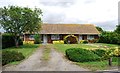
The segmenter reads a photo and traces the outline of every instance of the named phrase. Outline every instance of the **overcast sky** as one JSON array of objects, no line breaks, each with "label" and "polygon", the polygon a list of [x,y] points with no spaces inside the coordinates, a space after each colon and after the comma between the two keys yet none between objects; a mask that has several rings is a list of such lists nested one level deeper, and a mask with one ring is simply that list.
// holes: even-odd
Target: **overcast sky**
[{"label": "overcast sky", "polygon": [[0,7],[11,5],[15,5],[24,7],[28,6],[27,7],[33,8],[38,7],[36,8],[41,8],[43,12],[43,14],[42,18],[43,22],[48,23],[67,23],[84,24],[96,24],[94,25],[99,26],[103,28],[104,30],[111,31],[115,29],[117,24],[118,24],[118,3],[120,0],[0,0]]}]

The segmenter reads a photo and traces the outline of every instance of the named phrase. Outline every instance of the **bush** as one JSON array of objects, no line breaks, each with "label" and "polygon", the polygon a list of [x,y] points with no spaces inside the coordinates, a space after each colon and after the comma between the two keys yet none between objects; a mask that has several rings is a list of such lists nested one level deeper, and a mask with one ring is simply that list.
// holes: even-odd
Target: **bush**
[{"label": "bush", "polygon": [[[15,43],[14,36],[9,34],[3,34],[2,37],[2,49],[5,49],[6,48],[15,46]],[[23,43],[21,39],[19,41],[19,45],[23,45]]]},{"label": "bush", "polygon": [[34,44],[40,44],[41,42],[39,33],[38,35],[37,33],[34,37],[35,41],[34,39]]},{"label": "bush", "polygon": [[85,44],[89,43],[88,42],[87,40],[80,40],[80,43]]},{"label": "bush", "polygon": [[116,57],[120,56],[120,51],[117,47],[113,52],[113,56],[117,56]]},{"label": "bush", "polygon": [[91,39],[93,40],[88,40],[89,43],[97,43],[98,41],[98,39]]},{"label": "bush", "polygon": [[34,41],[23,41],[23,44],[34,44]]},{"label": "bush", "polygon": [[19,39],[19,45],[23,45],[23,43],[22,39]]},{"label": "bush", "polygon": [[101,36],[100,34],[100,39],[99,37],[98,43],[102,43],[115,44],[120,44],[120,34],[118,34],[114,32],[102,32]]},{"label": "bush", "polygon": [[86,40],[84,40],[83,43],[86,44],[89,42]]},{"label": "bush", "polygon": [[64,52],[66,52],[66,56],[67,56],[69,60],[76,62],[82,62],[95,61],[100,60],[100,58],[96,53],[95,55],[92,51],[84,49],[78,48],[70,48],[72,49],[68,49]]},{"label": "bush", "polygon": [[102,60],[104,56],[106,52],[107,51],[100,49],[95,49],[97,50],[93,50],[91,51],[95,53],[93,54],[96,54],[101,57]]},{"label": "bush", "polygon": [[57,41],[53,41],[53,44],[64,44],[64,41],[63,40],[59,40]]},{"label": "bush", "polygon": [[22,54],[22,53],[15,51],[3,51],[2,54],[2,65],[5,65],[11,62],[20,61],[24,59],[25,58]]}]

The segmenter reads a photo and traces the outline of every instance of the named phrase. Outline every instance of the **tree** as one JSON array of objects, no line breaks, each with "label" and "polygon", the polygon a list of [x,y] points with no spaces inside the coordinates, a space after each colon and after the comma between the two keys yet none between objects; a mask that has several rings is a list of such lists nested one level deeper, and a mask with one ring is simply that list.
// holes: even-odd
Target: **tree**
[{"label": "tree", "polygon": [[103,31],[103,29],[102,28],[97,26],[96,28],[101,34]]},{"label": "tree", "polygon": [[10,33],[15,36],[15,43],[16,47],[18,47],[18,43],[20,35],[22,35],[22,34],[27,32],[29,33],[38,32],[40,29],[42,21],[41,18],[42,13],[41,9],[36,8],[34,9],[33,10],[27,7],[10,6],[6,7],[0,8],[0,26],[2,26],[5,31],[6,29],[6,32]]},{"label": "tree", "polygon": [[120,34],[120,24],[118,25],[117,26],[117,27],[115,31],[116,33]]}]

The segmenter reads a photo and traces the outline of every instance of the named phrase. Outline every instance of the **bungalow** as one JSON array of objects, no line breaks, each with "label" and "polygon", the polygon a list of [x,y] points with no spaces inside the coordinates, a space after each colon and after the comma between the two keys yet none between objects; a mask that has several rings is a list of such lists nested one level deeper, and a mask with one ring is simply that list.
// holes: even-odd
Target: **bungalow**
[{"label": "bungalow", "polygon": [[[42,35],[41,36],[40,38],[42,42],[43,40],[43,43],[52,43],[52,41],[57,40],[63,40],[65,36],[72,34],[73,35],[77,37],[79,42],[79,40],[85,40],[98,39],[99,38],[99,34],[100,34],[96,28],[93,24],[42,24],[41,29],[42,30],[38,33]],[[34,40],[34,34],[25,34],[24,37],[24,41],[29,41],[27,40],[31,41],[29,40]]]}]

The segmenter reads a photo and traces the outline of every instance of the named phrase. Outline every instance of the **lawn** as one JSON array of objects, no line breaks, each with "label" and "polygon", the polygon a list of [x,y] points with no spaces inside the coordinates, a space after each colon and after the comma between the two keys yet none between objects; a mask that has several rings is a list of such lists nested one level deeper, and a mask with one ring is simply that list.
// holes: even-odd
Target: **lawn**
[{"label": "lawn", "polygon": [[94,43],[96,44],[53,44],[54,46],[57,50],[62,52],[65,53],[65,50],[71,48],[78,48],[89,49],[93,50],[91,49],[103,49],[114,48],[118,48],[118,45],[110,44],[98,43]]},{"label": "lawn", "polygon": [[[96,44],[53,44],[56,50],[63,53],[64,54],[65,54],[65,50],[71,48],[80,48],[93,50],[91,49],[105,49],[114,48],[118,48],[119,46],[118,45],[110,44],[98,43],[94,43]],[[108,63],[108,61],[104,60],[106,61],[99,61],[95,62],[97,61],[93,62],[83,62],[85,63],[76,62],[76,64],[89,69],[94,70],[101,70],[108,69],[109,68]],[[113,66],[117,66],[118,64],[118,60],[117,60],[113,62]],[[114,57],[113,61],[115,59]]]},{"label": "lawn", "polygon": [[[7,50],[8,51],[17,51],[22,53],[25,57],[26,58],[28,58],[40,45],[38,44],[24,44],[24,45],[17,47],[19,48],[14,47],[8,48],[1,50],[3,51]],[[19,61],[15,62],[11,62],[10,64],[19,64],[21,62]]]}]

